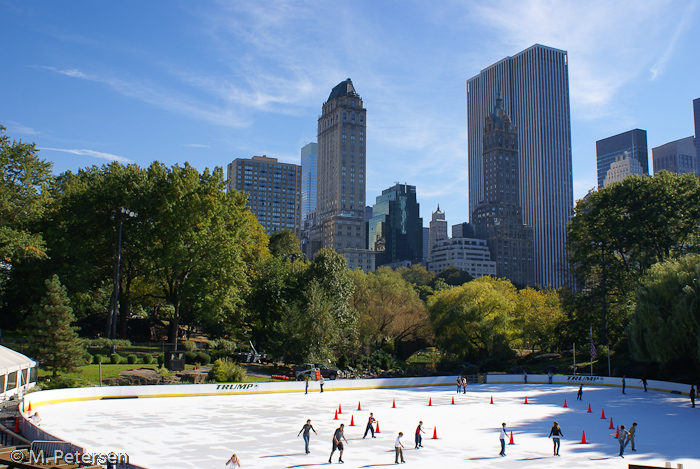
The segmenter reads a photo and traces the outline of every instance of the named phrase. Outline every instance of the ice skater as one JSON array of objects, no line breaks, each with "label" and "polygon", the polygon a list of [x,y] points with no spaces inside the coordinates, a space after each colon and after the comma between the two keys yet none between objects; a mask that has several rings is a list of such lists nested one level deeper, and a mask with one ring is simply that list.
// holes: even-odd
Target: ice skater
[{"label": "ice skater", "polygon": [[308,454],[310,453],[309,449],[310,435],[310,431],[314,431],[314,432],[317,436],[317,433],[311,424],[311,420],[309,419],[299,432],[297,436],[299,436],[303,431],[303,437],[305,444],[305,453]]},{"label": "ice skater", "polygon": [[691,402],[691,407],[694,408],[695,408],[695,401],[696,393],[695,389],[693,385],[691,385],[691,389],[690,390],[689,395]]},{"label": "ice skater", "polygon": [[505,451],[506,445],[507,434],[506,427],[506,423],[502,423],[502,428],[501,428],[499,437],[501,446],[501,452],[499,453],[501,457],[505,457],[506,455]]},{"label": "ice skater", "polygon": [[621,383],[622,385],[622,394],[626,394],[625,390],[626,388],[626,380],[624,375],[623,375]]},{"label": "ice skater", "polygon": [[336,449],[340,450],[339,451],[339,458],[338,463],[345,463],[342,459],[343,452],[344,448],[343,444],[341,440],[345,440],[346,445],[348,442],[344,435],[344,424],[341,423],[339,427],[335,431],[333,438],[333,444],[331,453],[329,457],[329,465],[331,462],[332,456]]},{"label": "ice skater", "polygon": [[319,382],[320,387],[320,391],[321,393],[325,392],[323,390],[324,383],[325,381],[323,376],[321,374]]},{"label": "ice skater", "polygon": [[36,411],[30,419],[31,423],[38,427],[41,425],[42,419],[39,415],[38,411],[37,413]]},{"label": "ice skater", "polygon": [[226,466],[228,468],[241,467],[241,464],[239,459],[235,453],[234,453],[231,458],[227,461]]},{"label": "ice skater", "polygon": [[644,392],[647,392],[647,381],[646,377],[643,376],[640,381],[643,384]]},{"label": "ice skater", "polygon": [[[624,458],[624,450],[627,443],[628,431],[626,430],[624,425],[621,425],[617,434],[617,438],[620,446],[620,450],[619,455],[620,457]],[[614,435],[616,434],[610,434],[612,435],[610,436]]]},{"label": "ice skater", "polygon": [[405,463],[405,461],[403,455],[403,451],[402,451],[404,447],[400,440],[404,433],[400,432],[399,432],[397,437],[395,441],[395,464],[399,464],[399,456],[401,460],[401,463]]},{"label": "ice skater", "polygon": [[466,394],[467,384],[467,378],[465,375],[463,378],[462,376],[462,381],[463,387],[462,385],[463,390],[463,394]]},{"label": "ice skater", "polygon": [[370,413],[366,429],[364,434],[363,439],[367,436],[368,432],[371,432],[371,437],[375,439],[375,435],[374,424],[376,424],[377,420],[373,417],[373,413]]},{"label": "ice skater", "polygon": [[553,376],[553,372],[552,374],[551,368],[548,372],[548,384],[552,384]]},{"label": "ice skater", "polygon": [[309,382],[309,376],[305,377],[305,394],[308,394]]},{"label": "ice skater", "polygon": [[631,451],[636,451],[634,439],[637,426],[637,422],[633,422],[633,423],[629,431],[628,430],[628,435],[627,439],[626,444],[631,443]]},{"label": "ice skater", "polygon": [[559,456],[560,442],[560,437],[564,437],[560,427],[559,426],[558,422],[555,421],[548,437],[553,437],[553,446],[554,456]]},{"label": "ice skater", "polygon": [[583,392],[582,387],[583,385],[581,384],[578,390],[576,399],[578,400],[582,400],[582,394]]},{"label": "ice skater", "polygon": [[462,377],[460,376],[458,376],[456,381],[457,385],[457,391],[455,391],[459,394],[461,390],[462,386]]},{"label": "ice skater", "polygon": [[423,425],[423,421],[419,421],[419,423],[416,429],[415,434],[415,449],[418,449],[422,447],[422,437],[421,433],[425,434],[425,432],[422,427]]},{"label": "ice skater", "polygon": [[524,384],[527,384],[527,371],[525,370],[523,370],[523,374]]}]

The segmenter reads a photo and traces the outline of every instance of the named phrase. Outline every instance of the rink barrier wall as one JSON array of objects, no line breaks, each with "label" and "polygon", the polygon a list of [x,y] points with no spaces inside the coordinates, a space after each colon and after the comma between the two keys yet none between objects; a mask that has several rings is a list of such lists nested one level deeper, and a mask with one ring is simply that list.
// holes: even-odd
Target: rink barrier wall
[{"label": "rink barrier wall", "polygon": [[[30,393],[24,396],[24,409],[31,403],[32,408],[68,402],[117,399],[206,396],[305,392],[305,381],[297,382],[235,383],[157,385],[115,386],[47,390]],[[370,389],[400,388],[453,385],[456,381],[456,376],[343,380],[325,380],[323,392]],[[311,380],[308,392],[320,392],[319,383]]]},{"label": "rink barrier wall", "polygon": [[[552,384],[577,385],[588,385],[614,387],[622,388],[622,378],[617,377],[613,377],[582,375],[553,375]],[[689,395],[690,385],[656,380],[647,380],[647,389],[651,391],[666,392],[676,394]],[[486,384],[524,384],[524,378],[523,374],[487,374]],[[548,384],[548,375],[543,375],[527,374],[527,384]],[[643,390],[643,385],[639,378],[626,378],[626,389],[638,389]]]}]

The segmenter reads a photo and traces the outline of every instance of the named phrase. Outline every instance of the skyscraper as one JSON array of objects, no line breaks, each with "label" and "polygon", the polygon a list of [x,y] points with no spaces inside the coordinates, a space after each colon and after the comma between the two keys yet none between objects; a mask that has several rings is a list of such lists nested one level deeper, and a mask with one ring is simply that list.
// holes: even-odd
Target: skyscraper
[{"label": "skyscraper", "polygon": [[627,177],[633,175],[638,175],[640,176],[645,174],[638,160],[629,157],[629,153],[626,151],[622,154],[615,157],[615,161],[611,164],[603,183],[603,187],[607,186],[615,182],[621,181]]},{"label": "skyscraper", "polygon": [[492,259],[496,264],[496,275],[524,285],[533,285],[533,230],[524,224],[519,199],[518,134],[510,118],[503,110],[503,100],[499,92],[493,113],[486,117],[483,136],[484,200],[475,209],[472,214],[472,222],[475,226],[477,238],[486,240]]},{"label": "skyscraper", "polygon": [[405,184],[397,184],[392,187],[382,191],[381,195],[376,198],[376,202],[372,209],[372,217],[369,222],[369,249],[376,252],[375,265],[379,266],[404,261],[418,263],[422,261],[423,235],[422,225],[424,220],[420,217],[420,209],[416,197],[416,187]]},{"label": "skyscraper", "polygon": [[700,177],[700,98],[693,100],[694,123],[695,133],[696,156],[697,160],[695,161],[698,163],[696,167],[696,174]]},{"label": "skyscraper", "polygon": [[507,57],[487,68],[467,81],[469,196],[470,217],[485,197],[485,189],[482,140],[484,120],[494,108],[498,89],[504,93],[503,109],[512,119],[517,129],[519,148],[518,168],[520,177],[519,197],[523,212],[523,222],[534,229],[534,283],[555,287],[570,284],[566,248],[566,224],[572,216],[573,193],[568,68],[568,57],[565,51],[541,45],[535,45],[511,57]]},{"label": "skyscraper", "polygon": [[436,212],[433,212],[431,221],[429,225],[429,234],[428,257],[428,262],[433,262],[432,256],[433,248],[436,242],[448,238],[447,229],[447,222],[445,218],[445,213],[441,211],[438,204]]},{"label": "skyscraper", "polygon": [[662,170],[678,174],[693,173],[697,173],[697,158],[694,137],[690,136],[685,138],[670,142],[652,149],[653,166],[655,174]]},{"label": "skyscraper", "polygon": [[229,190],[234,189],[248,194],[248,206],[268,235],[289,228],[297,237],[300,233],[300,199],[301,167],[293,164],[281,163],[275,158],[269,158],[265,156],[253,156],[252,159],[237,159],[228,165],[227,175],[229,180]]},{"label": "skyscraper", "polygon": [[599,188],[604,187],[604,181],[611,166],[616,160],[616,158],[626,153],[627,157],[638,161],[642,169],[642,174],[649,174],[647,139],[647,134],[645,130],[638,129],[634,129],[629,131],[597,141],[596,146],[597,168],[597,184]]},{"label": "skyscraper", "polygon": [[317,216],[321,231],[321,247],[333,249],[341,253],[343,249],[365,249],[366,232],[364,220],[365,203],[366,135],[366,111],[361,98],[354,88],[350,78],[334,87],[327,101],[323,104],[321,116],[318,120],[318,171]]},{"label": "skyscraper", "polygon": [[308,213],[316,209],[317,197],[317,169],[318,147],[317,143],[313,142],[302,147],[301,152],[301,218],[304,219]]}]

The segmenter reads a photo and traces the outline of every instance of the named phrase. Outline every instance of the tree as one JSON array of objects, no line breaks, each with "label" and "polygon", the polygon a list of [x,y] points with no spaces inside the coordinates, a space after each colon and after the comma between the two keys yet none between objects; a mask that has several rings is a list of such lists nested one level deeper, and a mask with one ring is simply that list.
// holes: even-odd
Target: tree
[{"label": "tree", "polygon": [[476,280],[436,293],[431,297],[428,305],[431,323],[435,332],[435,340],[440,349],[465,358],[482,359],[486,357],[510,357],[511,353],[508,343],[509,336],[512,332],[511,327],[512,316],[516,303],[516,290],[509,281],[490,277],[483,277]]},{"label": "tree", "polygon": [[[601,309],[604,286],[605,292],[608,334],[612,339],[611,344],[621,337],[628,321],[629,307],[634,301],[634,293],[639,285],[639,281],[651,266],[664,260],[700,250],[700,226],[697,222],[700,217],[700,183],[693,174],[676,175],[663,171],[653,177],[632,176],[592,193],[577,203],[574,217],[568,225],[567,241],[571,268],[582,287],[586,308]],[[603,338],[602,313],[594,314],[597,336]],[[603,265],[605,269],[605,283],[603,283]]]},{"label": "tree", "polygon": [[58,371],[71,372],[84,363],[84,354],[86,350],[83,341],[78,338],[77,329],[71,325],[75,320],[65,288],[60,282],[58,276],[54,275],[51,279],[45,280],[46,292],[39,306],[35,307],[33,315],[26,321],[26,331],[31,340],[27,348],[29,355],[33,356],[46,368],[52,371],[52,375],[56,378]]},{"label": "tree", "polygon": [[49,199],[47,188],[52,179],[51,172],[51,164],[38,158],[36,144],[11,141],[4,132],[6,127],[0,126],[0,295],[12,271],[13,267],[25,260],[46,258],[45,244],[41,234],[33,230],[32,226],[42,215]]},{"label": "tree", "polygon": [[437,274],[435,279],[434,279],[432,287],[437,290],[436,286],[439,280],[443,280],[446,285],[453,286],[458,286],[470,281],[474,278],[468,273],[460,270],[453,266],[449,266],[444,270],[438,274]]},{"label": "tree", "polygon": [[559,336],[561,332],[561,324],[566,319],[562,310],[558,293],[551,289],[538,290],[528,287],[518,291],[513,324],[521,346],[531,348],[533,352],[536,348],[550,351],[556,348],[560,343]]},{"label": "tree", "polygon": [[697,339],[700,335],[700,255],[694,254],[662,262],[650,268],[642,280],[636,295],[636,303],[629,328],[630,343],[633,354],[637,359],[661,362],[683,359],[693,363],[697,372],[700,372],[700,343]]},{"label": "tree", "polygon": [[269,243],[269,251],[272,256],[289,260],[294,261],[301,259],[302,255],[299,238],[289,229],[285,229],[274,233],[270,236]]}]

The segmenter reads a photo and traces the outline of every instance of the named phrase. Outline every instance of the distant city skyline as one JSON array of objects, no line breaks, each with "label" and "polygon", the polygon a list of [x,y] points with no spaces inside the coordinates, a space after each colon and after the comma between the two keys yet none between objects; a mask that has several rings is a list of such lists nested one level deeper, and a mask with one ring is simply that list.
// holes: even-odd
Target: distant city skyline
[{"label": "distant city skyline", "polygon": [[496,3],[475,2],[391,3],[360,0],[351,4],[307,2],[170,2],[124,3],[117,10],[106,3],[77,0],[73,3],[0,1],[0,39],[4,46],[3,65],[10,72],[0,75],[3,98],[0,121],[11,138],[37,143],[41,158],[53,162],[56,173],[117,161],[147,167],[155,158],[167,165],[190,163],[197,169],[224,167],[234,159],[266,154],[285,163],[299,164],[299,148],[316,140],[319,107],[333,86],[351,76],[371,116],[367,124],[367,201],[396,182],[415,184],[424,222],[439,203],[451,224],[468,221],[465,81],[496,61],[538,43],[567,51],[570,80],[574,198],[582,198],[596,183],[595,141],[634,128],[647,129],[649,149],[694,134],[692,100],[699,98],[696,24],[700,24],[700,3],[696,0],[650,0],[642,2],[508,0]]}]

